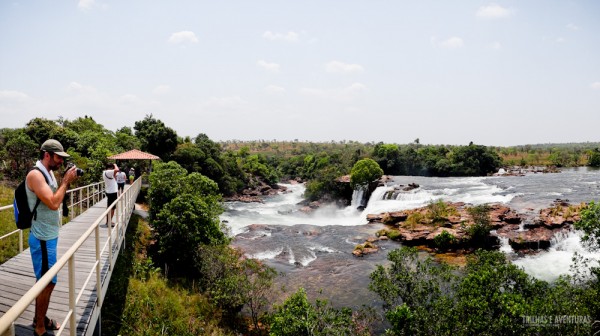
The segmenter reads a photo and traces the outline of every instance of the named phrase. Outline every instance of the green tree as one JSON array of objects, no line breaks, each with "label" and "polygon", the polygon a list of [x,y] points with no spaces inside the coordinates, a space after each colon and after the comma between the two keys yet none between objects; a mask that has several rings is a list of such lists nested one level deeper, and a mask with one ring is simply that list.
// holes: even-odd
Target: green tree
[{"label": "green tree", "polygon": [[210,246],[206,245],[200,245],[196,252],[195,264],[199,271],[199,277],[201,286],[211,298],[225,313],[228,319],[232,319],[246,306],[249,311],[255,329],[259,330],[261,321],[271,298],[273,279],[277,276],[277,272],[272,268],[254,259],[245,258],[241,251],[225,245]]},{"label": "green tree", "polygon": [[140,149],[141,145],[140,140],[134,135],[131,127],[122,127],[115,132],[116,140],[116,144],[119,148],[119,151],[126,151],[134,149]]},{"label": "green tree", "polygon": [[598,148],[594,148],[596,149],[591,150],[588,156],[588,165],[592,167],[600,167],[600,149]]},{"label": "green tree", "polygon": [[584,236],[582,237],[582,241],[587,242],[588,246],[593,249],[598,249],[600,246],[600,204],[593,201],[591,201],[586,207],[581,210],[580,215],[581,219],[574,224],[575,228],[584,231]]},{"label": "green tree", "polygon": [[152,117],[151,113],[140,121],[136,121],[134,126],[135,134],[141,142],[141,150],[157,155],[164,161],[168,161],[173,153],[176,149],[178,142],[177,135],[175,131],[167,126],[161,121]]},{"label": "green tree", "polygon": [[30,137],[21,130],[16,130],[7,134],[5,147],[6,151],[6,157],[11,164],[10,165],[11,169],[6,170],[7,175],[13,178],[18,179],[23,178],[26,174],[28,167],[32,167],[35,160],[38,156],[40,145],[35,143]]},{"label": "green tree", "polygon": [[177,148],[173,154],[172,159],[182,166],[189,172],[202,172],[202,168],[201,164],[204,162],[206,157],[204,153],[196,144],[192,143],[184,143],[177,146]]},{"label": "green tree", "polygon": [[[43,118],[34,118],[27,123],[25,129],[24,127],[24,131],[39,147],[45,141],[54,137],[61,127],[54,121]],[[63,143],[63,148],[65,145]]]},{"label": "green tree", "polygon": [[367,158],[358,161],[352,168],[350,173],[351,175],[350,179],[353,186],[362,185],[366,185],[379,179],[383,175],[383,171],[375,161]]}]

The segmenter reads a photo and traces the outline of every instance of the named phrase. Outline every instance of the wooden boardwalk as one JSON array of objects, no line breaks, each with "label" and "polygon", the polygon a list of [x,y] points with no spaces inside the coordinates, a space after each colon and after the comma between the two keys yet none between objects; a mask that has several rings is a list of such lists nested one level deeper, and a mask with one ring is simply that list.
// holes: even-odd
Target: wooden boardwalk
[{"label": "wooden boardwalk", "polygon": [[[75,254],[75,295],[81,295],[75,314],[76,318],[77,335],[91,335],[96,325],[100,310],[97,306],[96,275],[94,271],[84,289],[82,287],[94,266],[96,260],[95,235],[92,234]],[[31,260],[29,248],[0,266],[0,318],[36,283]],[[106,197],[72,220],[61,228],[58,243],[58,256],[59,260],[106,210]],[[68,264],[58,273],[58,281],[52,295],[47,315],[65,325],[62,335],[66,335],[70,333],[68,320],[65,321],[69,308]],[[35,306],[33,301],[15,322],[15,335],[33,335],[33,328],[32,324]],[[118,253],[122,240],[117,238],[124,235],[131,213],[123,214],[123,224],[112,228],[112,254]],[[101,280],[103,291],[107,288],[111,277],[108,247],[101,256]],[[109,230],[106,224],[100,224],[100,246],[106,246]]]}]

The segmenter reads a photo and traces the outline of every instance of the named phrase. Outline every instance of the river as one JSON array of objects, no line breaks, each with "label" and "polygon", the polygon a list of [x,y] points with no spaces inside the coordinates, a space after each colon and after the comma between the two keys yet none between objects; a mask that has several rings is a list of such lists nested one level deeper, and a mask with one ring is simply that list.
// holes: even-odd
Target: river
[{"label": "river", "polygon": [[[336,306],[357,307],[363,305],[375,305],[379,303],[376,295],[368,290],[369,275],[378,264],[385,264],[387,252],[402,245],[392,241],[378,241],[381,251],[358,259],[351,254],[355,245],[363,242],[384,226],[377,224],[367,224],[366,214],[417,208],[439,199],[452,202],[465,202],[473,205],[496,202],[504,203],[521,213],[533,215],[543,208],[550,207],[555,199],[568,200],[572,205],[600,199],[600,171],[588,168],[564,169],[561,173],[531,173],[524,176],[509,176],[450,178],[399,176],[373,192],[363,212],[355,209],[360,200],[360,195],[355,195],[352,206],[342,209],[333,206],[322,208],[309,214],[299,211],[304,188],[302,184],[284,184],[288,189],[287,193],[265,198],[263,203],[251,203],[231,202],[225,204],[226,210],[220,219],[226,222],[234,238],[233,245],[242,249],[247,256],[263,260],[283,274],[276,282],[278,286],[287,288],[288,294],[303,286],[311,298],[326,298]],[[560,275],[569,273],[572,255],[577,252],[589,258],[598,259],[598,254],[588,252],[581,244],[578,231],[554,239],[550,248],[534,255],[517,256],[507,243],[500,249],[509,256],[513,263],[523,268],[529,274],[542,280],[553,281]],[[420,187],[409,192],[401,193],[393,199],[385,199],[395,185],[407,185],[416,182]]]}]

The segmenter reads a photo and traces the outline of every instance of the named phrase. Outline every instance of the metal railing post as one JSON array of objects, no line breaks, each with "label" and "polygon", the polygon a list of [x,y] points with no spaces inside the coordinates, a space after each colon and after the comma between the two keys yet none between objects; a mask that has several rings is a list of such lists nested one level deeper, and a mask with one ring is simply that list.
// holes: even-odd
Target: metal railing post
[{"label": "metal railing post", "polygon": [[84,213],[83,212],[83,189],[80,189],[79,191],[79,195],[78,206],[79,210],[78,214]]},{"label": "metal railing post", "polygon": [[23,251],[23,230],[19,230],[19,253],[22,253]]},{"label": "metal railing post", "polygon": [[[70,214],[70,219],[71,221],[74,217],[73,211],[74,209],[72,206],[71,209],[69,216]],[[74,197],[73,198],[73,193],[71,193],[70,196],[70,202],[71,206],[73,205],[73,201]]]},{"label": "metal railing post", "polygon": [[[100,230],[99,225],[96,225],[95,230],[95,241],[96,263],[96,293],[102,293],[101,275],[100,256]],[[97,295],[97,306],[102,308],[103,301],[102,303],[103,297],[102,295]]]},{"label": "metal railing post", "polygon": [[108,216],[107,226],[108,232],[108,254],[109,254],[108,258],[109,270],[112,271],[112,221],[112,216],[110,208],[109,207]]},{"label": "metal railing post", "polygon": [[0,336],[15,336],[15,332],[14,321],[7,330],[3,333]]},{"label": "metal railing post", "polygon": [[76,336],[76,311],[75,288],[75,267],[74,254],[68,259],[69,277],[69,306],[71,313],[69,320],[70,326],[70,336]]}]

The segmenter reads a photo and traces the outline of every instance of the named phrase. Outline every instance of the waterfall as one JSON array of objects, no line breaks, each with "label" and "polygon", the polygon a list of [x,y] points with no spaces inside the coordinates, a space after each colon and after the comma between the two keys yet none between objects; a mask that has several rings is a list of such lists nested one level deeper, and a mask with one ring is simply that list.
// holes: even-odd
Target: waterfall
[{"label": "waterfall", "polygon": [[362,185],[356,187],[353,192],[351,204],[352,209],[357,209],[363,207],[365,207],[365,196],[367,187]]}]

